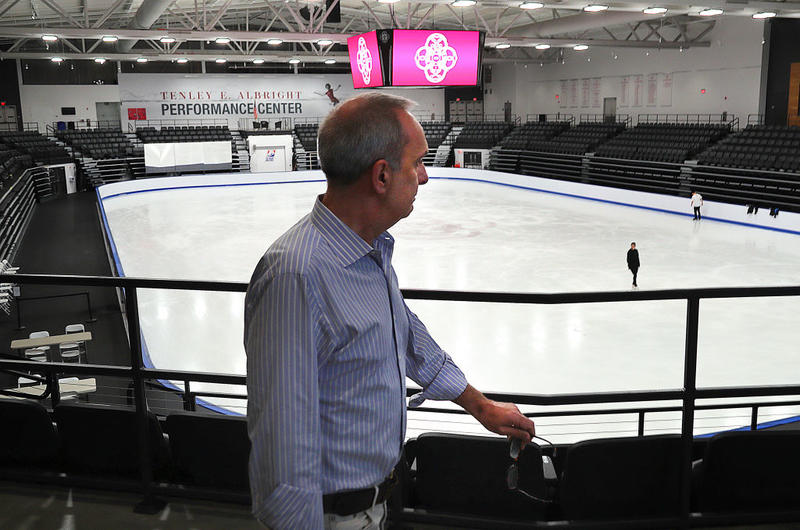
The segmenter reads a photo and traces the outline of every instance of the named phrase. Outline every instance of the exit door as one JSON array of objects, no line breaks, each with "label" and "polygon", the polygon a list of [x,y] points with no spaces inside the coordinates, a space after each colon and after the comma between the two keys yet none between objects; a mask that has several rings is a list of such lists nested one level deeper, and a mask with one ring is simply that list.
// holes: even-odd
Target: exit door
[{"label": "exit door", "polygon": [[614,122],[616,118],[616,97],[608,97],[603,99],[603,114],[605,122]]},{"label": "exit door", "polygon": [[120,102],[96,102],[96,107],[97,121],[100,126],[107,126],[114,122],[118,123],[121,121],[120,112]]}]

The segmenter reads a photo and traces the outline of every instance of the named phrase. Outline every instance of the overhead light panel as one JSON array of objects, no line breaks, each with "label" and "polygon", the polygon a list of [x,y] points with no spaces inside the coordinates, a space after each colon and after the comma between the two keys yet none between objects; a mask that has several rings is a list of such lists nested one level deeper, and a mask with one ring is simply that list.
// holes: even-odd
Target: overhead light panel
[{"label": "overhead light panel", "polygon": [[455,0],[449,4],[455,7],[468,7],[476,5],[476,0]]},{"label": "overhead light panel", "polygon": [[701,16],[712,16],[719,15],[723,13],[723,9],[713,8],[708,8],[699,12],[700,17]]},{"label": "overhead light panel", "polygon": [[336,64],[337,61],[334,59],[326,59],[324,62],[324,64],[329,64],[327,65]]},{"label": "overhead light panel", "polygon": [[179,64],[184,64],[188,63],[188,58],[182,57],[180,58],[179,58],[175,61]]},{"label": "overhead light panel", "polygon": [[266,61],[262,58],[257,58],[252,60],[253,64],[259,65],[264,63]]},{"label": "overhead light panel", "polygon": [[44,34],[46,35],[42,35],[41,39],[46,42],[54,42],[58,40],[58,36],[50,34]]},{"label": "overhead light panel", "polygon": [[161,43],[166,44],[170,44],[176,42],[176,38],[169,36],[163,36],[159,39]]},{"label": "overhead light panel", "polygon": [[520,10],[521,9],[527,10],[531,10],[538,9],[544,7],[544,4],[540,2],[530,1],[526,1],[519,5]]},{"label": "overhead light panel", "polygon": [[497,49],[507,49],[511,47],[511,44],[509,43],[499,43],[494,47]]},{"label": "overhead light panel", "polygon": [[758,12],[760,13],[753,14],[752,17],[754,19],[762,19],[771,18],[776,16],[776,12]]},{"label": "overhead light panel", "polygon": [[144,63],[148,62],[148,59],[145,57],[140,57],[136,59],[136,62],[140,63]]},{"label": "overhead light panel", "polygon": [[321,39],[317,41],[317,44],[320,46],[327,46],[333,44],[333,41],[329,39]]},{"label": "overhead light panel", "polygon": [[379,3],[390,4],[392,4],[397,2],[400,0],[378,0]]},{"label": "overhead light panel", "polygon": [[106,58],[100,57],[96,57],[98,58],[94,58],[94,62],[95,62],[99,64],[103,64],[107,61]]},{"label": "overhead light panel", "polygon": [[218,37],[215,39],[215,43],[218,44],[226,44],[230,43],[231,39],[227,37]]},{"label": "overhead light panel", "polygon": [[298,64],[301,62],[300,59],[294,58],[290,59],[289,59],[288,63],[291,64]]},{"label": "overhead light panel", "polygon": [[650,7],[643,9],[643,13],[645,14],[652,15],[662,14],[666,13],[667,9],[668,8],[653,6],[655,7]]},{"label": "overhead light panel", "polygon": [[60,57],[52,57],[51,60],[52,62],[59,63],[63,62],[64,59]]},{"label": "overhead light panel", "polygon": [[582,44],[578,44],[573,47],[573,49],[576,51],[584,51],[588,49],[589,47],[588,45]]},{"label": "overhead light panel", "polygon": [[607,10],[609,6],[601,4],[593,4],[586,6],[582,9],[586,12],[601,12]]},{"label": "overhead light panel", "polygon": [[551,46],[548,44],[538,44],[534,47],[538,50],[546,50],[550,48]]},{"label": "overhead light panel", "polygon": [[119,40],[117,36],[113,35],[105,35],[101,38],[103,42],[111,43],[116,42]]},{"label": "overhead light panel", "polygon": [[283,40],[281,39],[276,38],[272,38],[267,40],[267,44],[271,46],[275,46],[279,45],[283,43]]},{"label": "overhead light panel", "polygon": [[215,58],[215,63],[219,64],[223,64],[227,62],[227,59],[223,58],[217,58],[216,60]]}]

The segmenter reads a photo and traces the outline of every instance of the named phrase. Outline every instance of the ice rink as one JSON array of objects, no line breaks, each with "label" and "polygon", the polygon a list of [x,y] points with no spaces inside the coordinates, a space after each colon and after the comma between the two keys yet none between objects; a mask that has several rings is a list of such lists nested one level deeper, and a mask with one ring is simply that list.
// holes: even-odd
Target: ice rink
[{"label": "ice rink", "polygon": [[[729,286],[800,285],[800,236],[791,234],[633,208],[486,183],[433,177],[418,193],[413,214],[390,230],[396,241],[393,262],[402,288],[529,292],[559,292],[629,290],[632,284],[625,257],[631,241],[636,241],[640,254],[639,286],[641,290]],[[408,306],[420,316],[441,346],[449,352],[474,386],[484,391],[545,394],[681,388],[682,384],[686,306],[684,301],[627,302],[538,306],[408,300]],[[207,187],[140,192],[102,200],[118,260],[126,276],[248,282],[255,264],[272,241],[311,209],[316,196],[324,191],[324,181],[313,182]],[[791,298],[701,300],[697,386],[797,384],[800,300]],[[245,374],[245,360],[242,342],[243,294],[141,290],[139,296],[141,324],[151,365],[157,368]],[[603,435],[635,434],[636,415],[537,420],[539,434],[558,442]],[[481,427],[462,416],[416,413],[409,416],[409,437],[424,431],[481,432]],[[698,414],[695,432],[711,432],[750,423],[748,408]],[[647,433],[679,432],[679,413],[663,413],[647,423]],[[800,409],[762,409],[761,422],[800,414]],[[211,401],[232,411],[244,412],[242,401]]]}]

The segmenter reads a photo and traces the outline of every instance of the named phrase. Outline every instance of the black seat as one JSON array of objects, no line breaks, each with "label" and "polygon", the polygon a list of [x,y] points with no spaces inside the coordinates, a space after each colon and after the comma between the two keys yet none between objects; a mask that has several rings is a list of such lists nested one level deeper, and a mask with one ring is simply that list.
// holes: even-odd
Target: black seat
[{"label": "black seat", "polygon": [[[59,404],[54,411],[55,417],[62,440],[62,457],[68,470],[73,472],[139,478],[139,450],[136,413],[134,409],[102,405],[82,404]],[[150,442],[152,467],[155,476],[165,476],[169,463],[169,447],[155,415],[148,411],[148,438]]]},{"label": "black seat", "polygon": [[680,506],[681,457],[681,440],[679,435],[647,436],[646,437],[590,440],[576,443],[568,449],[559,486],[561,503],[565,518],[573,520],[621,517],[656,517],[677,516]]},{"label": "black seat", "polygon": [[20,400],[0,399],[0,423],[3,433],[0,437],[0,467],[32,467],[47,466],[53,464],[57,459],[59,447],[59,437],[47,411],[39,402]]},{"label": "black seat", "polygon": [[166,423],[175,471],[175,480],[192,485],[245,491],[249,491],[248,468],[248,461],[250,449],[246,417],[214,416],[192,413],[173,413],[168,416]]},{"label": "black seat", "polygon": [[698,508],[702,511],[742,511],[796,509],[800,504],[800,431],[762,431],[729,432],[716,435],[709,440],[703,460],[695,470],[695,485],[698,492]]},{"label": "black seat", "polygon": [[[412,500],[416,508],[466,514],[533,520],[544,517],[546,505],[527,498],[517,492],[509,491],[506,482],[506,470],[509,464],[509,444],[505,439],[473,436],[427,433],[420,436],[412,445],[411,456],[416,458],[416,474],[412,488]],[[541,497],[546,496],[541,449],[532,443],[519,456],[519,487],[534,496]]]}]

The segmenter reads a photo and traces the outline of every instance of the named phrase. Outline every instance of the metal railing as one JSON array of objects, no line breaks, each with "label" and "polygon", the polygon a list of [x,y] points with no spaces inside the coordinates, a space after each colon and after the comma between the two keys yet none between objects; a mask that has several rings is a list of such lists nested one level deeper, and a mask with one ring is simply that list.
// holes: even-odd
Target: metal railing
[{"label": "metal railing", "polygon": [[202,118],[200,119],[170,119],[148,120],[132,120],[128,122],[128,128],[129,132],[136,132],[137,129],[145,127],[153,127],[158,129],[170,126],[229,126],[229,122],[227,119],[211,118]]},{"label": "metal railing", "polygon": [[535,122],[569,122],[571,126],[575,124],[575,118],[573,114],[566,113],[544,114],[534,114],[526,114],[526,123]]},{"label": "metal railing", "polygon": [[718,114],[704,114],[700,113],[680,114],[668,114],[646,113],[637,115],[637,124],[648,123],[664,123],[687,124],[729,124],[732,130],[738,129],[739,119],[733,114],[724,113]]},{"label": "metal railing", "polygon": [[630,127],[633,121],[632,116],[628,114],[618,114],[611,116],[607,116],[603,114],[579,114],[579,123],[621,123],[626,125],[626,127]]},{"label": "metal railing", "polygon": [[[683,388],[669,390],[547,395],[496,393],[486,394],[491,399],[512,401],[522,405],[587,405],[681,400],[678,407],[641,406],[623,410],[638,414],[640,426],[638,431],[642,435],[646,413],[681,410],[682,464],[681,506],[679,518],[668,520],[684,528],[701,521],[719,521],[726,516],[692,513],[690,509],[693,431],[695,410],[728,407],[732,405],[697,405],[698,399],[751,398],[770,396],[800,396],[800,385],[703,388],[696,388],[699,302],[708,299],[800,296],[800,286],[784,287],[711,288],[644,291],[537,294],[492,292],[402,290],[406,299],[515,304],[566,304],[668,300],[686,300],[686,307]],[[189,391],[188,382],[192,381],[238,385],[245,385],[245,376],[143,368],[141,333],[138,310],[138,289],[167,289],[224,292],[246,292],[246,283],[79,276],[62,276],[17,274],[0,276],[16,284],[58,285],[121,288],[124,292],[124,305],[128,323],[128,337],[130,348],[130,367],[67,364],[5,359],[0,359],[0,370],[28,376],[28,371],[43,373],[54,406],[59,400],[56,378],[59,371],[68,370],[72,374],[101,375],[128,378],[132,381],[134,402],[138,420],[140,455],[140,489],[147,503],[157,503],[156,494],[193,495],[192,488],[180,490],[154,481],[150,463],[153,451],[147,433],[147,406],[145,384],[162,378],[187,381],[184,400],[193,405],[195,397],[204,393]],[[475,518],[420,513],[407,509],[399,517],[410,520],[465,522]],[[528,416],[620,413],[617,409],[598,410],[591,408],[583,411],[527,413]],[[737,403],[735,406],[752,408],[750,427],[756,428],[759,408],[773,403]],[[431,412],[463,413],[449,409],[425,408]],[[732,522],[741,520],[741,515],[730,516]],[[760,521],[770,517],[768,513],[758,515]],[[612,527],[626,521],[609,521]],[[794,518],[800,517],[799,511],[789,513]],[[543,522],[542,526],[553,526],[548,522]],[[665,523],[662,518],[655,523]],[[14,394],[7,390],[0,393]],[[782,406],[788,402],[778,401]]]}]

